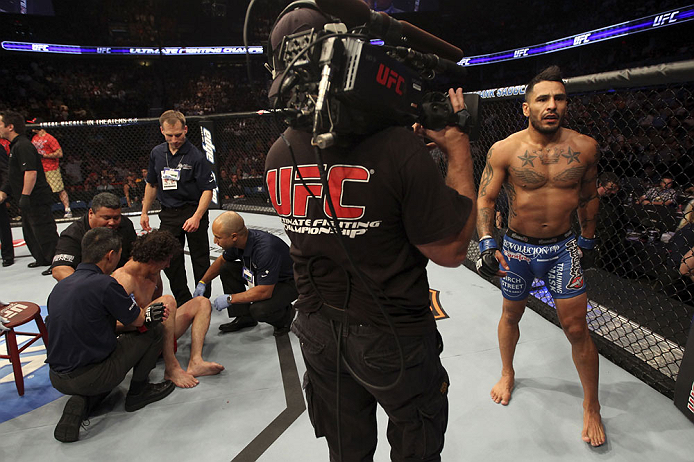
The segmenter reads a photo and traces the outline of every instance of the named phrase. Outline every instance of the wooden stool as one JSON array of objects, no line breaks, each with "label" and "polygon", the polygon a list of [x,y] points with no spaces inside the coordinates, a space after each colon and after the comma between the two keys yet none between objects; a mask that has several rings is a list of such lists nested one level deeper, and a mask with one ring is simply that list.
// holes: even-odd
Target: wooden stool
[{"label": "wooden stool", "polygon": [[[0,315],[10,321],[4,325],[10,330],[0,332],[0,335],[5,335],[7,344],[8,355],[0,355],[0,358],[9,359],[12,365],[17,389],[20,396],[24,395],[24,385],[23,374],[19,354],[39,339],[43,338],[44,345],[48,345],[48,337],[46,328],[40,313],[40,308],[36,303],[20,301],[22,302],[12,302],[8,305],[0,305]],[[33,319],[36,323],[40,333],[17,332],[13,329],[16,327],[22,325]],[[21,335],[33,337],[27,343],[18,349],[16,335]]]}]

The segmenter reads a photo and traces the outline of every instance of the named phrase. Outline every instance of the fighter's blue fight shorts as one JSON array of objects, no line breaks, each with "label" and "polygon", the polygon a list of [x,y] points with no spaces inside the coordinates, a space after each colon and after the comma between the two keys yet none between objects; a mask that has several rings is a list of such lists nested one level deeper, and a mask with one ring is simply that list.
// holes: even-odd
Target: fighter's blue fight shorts
[{"label": "fighter's blue fight shorts", "polygon": [[530,291],[535,277],[544,281],[547,288],[554,298],[571,298],[582,294],[587,291],[580,262],[580,256],[576,238],[571,231],[552,238],[534,238],[522,235],[509,229],[503,241],[502,252],[510,268],[505,277],[501,278],[500,283],[503,296],[509,300],[517,301],[527,298]]}]

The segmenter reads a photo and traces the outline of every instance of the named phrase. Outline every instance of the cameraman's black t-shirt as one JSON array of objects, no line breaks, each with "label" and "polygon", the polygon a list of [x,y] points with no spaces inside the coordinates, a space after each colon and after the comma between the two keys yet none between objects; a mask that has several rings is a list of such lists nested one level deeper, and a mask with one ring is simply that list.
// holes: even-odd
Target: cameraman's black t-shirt
[{"label": "cameraman's black t-shirt", "polygon": [[[348,254],[365,276],[402,335],[419,335],[435,328],[429,300],[429,285],[425,268],[428,260],[415,246],[434,242],[460,232],[471,212],[472,201],[446,186],[440,172],[421,140],[409,130],[401,127],[393,127],[373,135],[349,149],[332,148],[322,152],[331,195],[346,243]],[[311,198],[294,168],[290,151],[283,139],[278,139],[268,153],[266,164],[266,181],[271,199],[291,241],[291,254],[295,263],[294,270],[299,296],[296,306],[300,311],[317,311],[321,305],[321,297],[329,304],[342,308],[347,294],[346,270],[351,282],[348,307],[349,316],[359,321],[389,330],[386,320],[364,285],[350,265],[347,255],[331,232],[328,203],[324,199],[310,134],[288,129],[285,136],[291,147],[302,175],[312,193],[321,199]],[[309,263],[316,286],[315,291],[309,279]]]}]

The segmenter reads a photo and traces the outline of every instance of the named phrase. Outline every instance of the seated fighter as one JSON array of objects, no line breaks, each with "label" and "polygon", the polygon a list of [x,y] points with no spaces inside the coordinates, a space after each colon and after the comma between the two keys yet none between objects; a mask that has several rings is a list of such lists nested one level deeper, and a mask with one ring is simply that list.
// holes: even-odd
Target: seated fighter
[{"label": "seated fighter", "polygon": [[[125,411],[132,412],[169,395],[175,387],[170,380],[155,384],[148,382],[149,373],[154,367],[161,351],[164,332],[160,322],[167,319],[168,312],[162,304],[147,304],[137,305],[109,274],[114,270],[121,256],[121,241],[115,231],[107,228],[95,228],[85,234],[82,244],[83,261],[72,276],[56,284],[47,301],[50,321],[47,325],[48,332],[47,361],[50,367],[49,375],[52,385],[60,392],[72,396],[66,403],[62,416],[54,431],[54,437],[61,442],[72,442],[78,439],[80,425],[101,400],[122,382],[132,368],[132,377],[125,401]],[[116,320],[131,329],[120,336],[115,335]]]},{"label": "seated fighter", "polygon": [[[204,297],[196,297],[177,308],[175,300],[172,295],[162,295],[163,291],[161,271],[168,266],[175,253],[182,251],[179,241],[168,231],[155,230],[148,234],[138,237],[133,247],[130,260],[122,267],[114,272],[113,276],[135,300],[139,304],[144,305],[154,302],[162,302],[170,311],[169,318],[163,323],[165,335],[162,354],[165,362],[165,378],[174,382],[178,387],[189,388],[196,386],[199,382],[195,377],[217,374],[225,368],[218,363],[203,361],[202,350],[205,336],[209,327],[211,310],[210,301]],[[175,341],[186,332],[191,325],[191,352],[187,370],[183,370],[175,355]]]},{"label": "seated fighter", "polygon": [[298,296],[293,276],[293,264],[289,252],[289,246],[278,237],[264,231],[247,228],[242,217],[234,211],[221,214],[213,223],[212,228],[215,243],[224,249],[224,253],[212,264],[196,287],[194,296],[203,294],[207,285],[220,274],[225,294],[216,298],[213,305],[219,312],[226,308],[230,316],[237,316],[236,320],[219,326],[223,332],[233,332],[242,328],[256,326],[258,321],[266,322],[274,326],[274,335],[279,336],[288,333],[295,312],[292,303]]},{"label": "seated fighter", "polygon": [[121,238],[122,244],[122,252],[121,259],[118,263],[118,267],[123,266],[128,260],[133,243],[137,236],[132,223],[129,218],[122,216],[120,200],[115,194],[104,192],[94,196],[88,213],[70,225],[60,234],[51,266],[45,273],[51,273],[54,278],[59,281],[72,274],[81,261],[81,242],[84,235],[91,229],[103,227],[115,230]]}]

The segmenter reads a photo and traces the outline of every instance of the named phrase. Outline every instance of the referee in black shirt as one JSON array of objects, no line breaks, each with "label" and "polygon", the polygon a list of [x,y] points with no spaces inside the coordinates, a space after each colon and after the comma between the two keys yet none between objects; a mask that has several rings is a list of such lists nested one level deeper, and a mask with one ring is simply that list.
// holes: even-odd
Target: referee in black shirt
[{"label": "referee in black shirt", "polygon": [[24,134],[25,130],[24,118],[18,112],[7,111],[0,113],[0,137],[10,140],[9,178],[0,188],[0,204],[4,202],[10,194],[18,200],[22,221],[22,232],[28,248],[35,261],[28,264],[29,267],[50,266],[58,239],[57,228],[51,212],[52,192],[46,180],[40,156],[34,146]]},{"label": "referee in black shirt", "polygon": [[[143,231],[150,231],[148,212],[156,196],[162,207],[160,214],[160,229],[169,231],[178,239],[183,248],[187,237],[195,280],[200,280],[210,266],[210,258],[208,232],[209,220],[207,211],[212,198],[213,190],[216,186],[210,165],[202,154],[186,137],[188,129],[184,115],[180,111],[168,110],[160,116],[160,129],[166,141],[151,150],[140,223]],[[165,271],[178,307],[193,298],[187,284],[183,253],[171,260],[170,266]],[[209,286],[204,295],[210,297]]]}]

